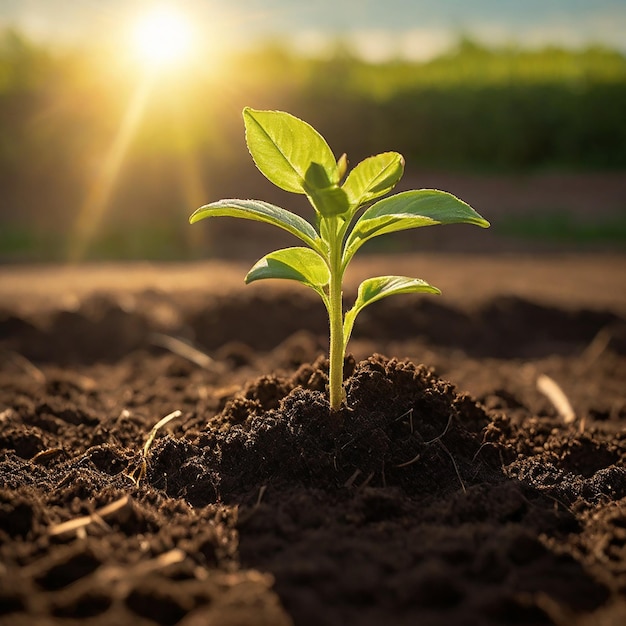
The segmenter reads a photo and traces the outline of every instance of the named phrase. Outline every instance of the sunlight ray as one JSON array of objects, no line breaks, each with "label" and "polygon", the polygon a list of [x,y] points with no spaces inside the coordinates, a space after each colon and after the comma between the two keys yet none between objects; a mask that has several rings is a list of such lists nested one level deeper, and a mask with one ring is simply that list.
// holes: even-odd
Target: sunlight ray
[{"label": "sunlight ray", "polygon": [[68,253],[67,257],[69,261],[76,262],[83,260],[86,252],[93,238],[99,227],[119,177],[120,170],[131,142],[135,135],[145,110],[152,83],[150,77],[146,77],[137,87],[133,94],[118,131],[104,160],[102,168],[79,211],[76,219],[73,236],[70,240]]},{"label": "sunlight ray", "polygon": [[[182,109],[180,101],[173,111],[172,124],[176,141],[179,149],[178,170],[185,206],[198,207],[205,203],[209,194],[203,179],[200,164],[200,160],[194,148],[193,132],[188,123],[188,118]],[[197,232],[189,232],[195,229],[185,229],[185,235],[187,244],[189,249],[196,253],[202,250],[206,251],[208,244],[206,230],[197,229]]]}]

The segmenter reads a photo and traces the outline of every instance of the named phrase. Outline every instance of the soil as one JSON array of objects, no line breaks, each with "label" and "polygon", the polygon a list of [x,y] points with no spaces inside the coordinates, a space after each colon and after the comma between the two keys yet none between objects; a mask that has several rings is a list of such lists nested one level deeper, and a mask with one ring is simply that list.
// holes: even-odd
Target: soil
[{"label": "soil", "polygon": [[[243,289],[238,265],[1,268],[0,280],[0,625],[229,625],[509,625],[606,626],[626,623],[626,299],[623,256],[597,257],[379,257],[356,264],[353,279],[422,264],[420,275],[452,293],[447,297],[402,296],[375,304],[358,318],[345,367],[346,402],[339,414],[330,414],[327,399],[326,324],[321,305],[302,287],[269,283]],[[539,390],[546,376],[562,390],[574,413],[573,417],[552,392]],[[153,427],[167,415],[172,419],[153,432]]]}]

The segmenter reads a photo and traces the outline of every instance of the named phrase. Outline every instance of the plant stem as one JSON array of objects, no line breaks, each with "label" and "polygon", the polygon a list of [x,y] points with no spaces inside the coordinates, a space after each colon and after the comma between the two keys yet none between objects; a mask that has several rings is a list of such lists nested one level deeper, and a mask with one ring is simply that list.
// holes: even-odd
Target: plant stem
[{"label": "plant stem", "polygon": [[344,350],[343,327],[342,269],[341,262],[342,234],[336,223],[330,241],[330,268],[331,278],[329,288],[329,304],[328,308],[330,333],[329,352],[329,387],[330,407],[332,412],[339,411],[343,398],[343,372]]}]

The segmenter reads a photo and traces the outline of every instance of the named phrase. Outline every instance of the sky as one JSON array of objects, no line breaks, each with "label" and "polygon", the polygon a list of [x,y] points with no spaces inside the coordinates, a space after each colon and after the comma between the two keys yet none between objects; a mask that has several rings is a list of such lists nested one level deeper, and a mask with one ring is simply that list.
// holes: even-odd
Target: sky
[{"label": "sky", "polygon": [[[339,36],[346,38],[358,51],[374,60],[393,54],[419,58],[431,56],[446,48],[461,34],[472,36],[488,44],[512,43],[531,46],[552,44],[575,47],[598,43],[618,48],[626,52],[626,0],[227,0],[176,0],[175,5],[188,12],[196,23],[206,29],[207,37],[220,37],[224,45],[244,45],[273,36],[285,37],[304,52],[317,52]],[[78,41],[115,33],[133,16],[162,0],[0,0],[0,25],[16,26],[39,40]]]}]

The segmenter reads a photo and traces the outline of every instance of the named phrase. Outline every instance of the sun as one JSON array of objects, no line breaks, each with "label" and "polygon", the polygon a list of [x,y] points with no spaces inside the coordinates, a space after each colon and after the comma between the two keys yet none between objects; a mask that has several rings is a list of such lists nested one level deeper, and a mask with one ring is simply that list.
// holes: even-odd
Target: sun
[{"label": "sun", "polygon": [[192,23],[189,17],[179,10],[172,6],[159,6],[138,17],[135,22],[131,33],[133,46],[137,57],[144,66],[150,69],[161,69],[178,65],[188,58],[192,52],[194,35]]}]

